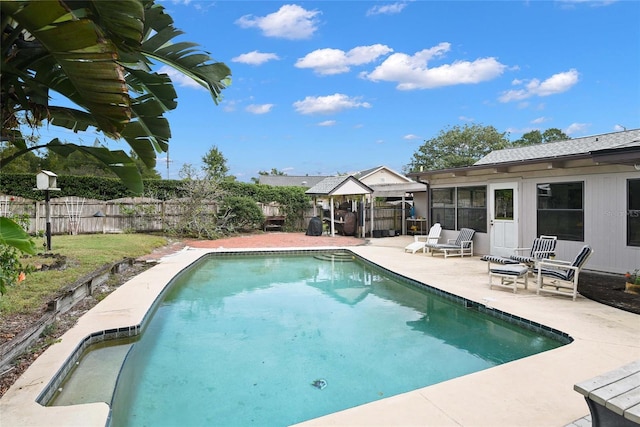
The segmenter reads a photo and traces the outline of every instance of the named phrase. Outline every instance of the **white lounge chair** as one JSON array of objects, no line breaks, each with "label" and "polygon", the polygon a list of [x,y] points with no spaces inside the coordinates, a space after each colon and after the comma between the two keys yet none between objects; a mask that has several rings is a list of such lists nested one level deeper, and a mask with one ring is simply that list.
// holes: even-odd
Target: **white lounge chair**
[{"label": "white lounge chair", "polygon": [[572,262],[555,260],[545,260],[539,261],[536,268],[537,278],[537,293],[546,292],[556,294],[572,296],[574,302],[577,296],[578,280],[579,274],[593,252],[589,245],[585,245]]},{"label": "white lounge chair", "polygon": [[475,230],[468,228],[461,228],[457,239],[448,239],[447,243],[426,244],[427,249],[431,250],[432,256],[437,252],[443,252],[445,259],[449,256],[459,256],[463,257],[466,255],[473,256],[473,237],[475,233]]},{"label": "white lounge chair", "polygon": [[440,223],[435,223],[430,229],[429,234],[425,236],[423,235],[414,235],[414,241],[405,247],[405,251],[411,251],[414,255],[417,251],[422,250],[424,254],[426,251],[426,245],[431,243],[433,244],[437,243],[440,237],[441,232],[442,228]]}]

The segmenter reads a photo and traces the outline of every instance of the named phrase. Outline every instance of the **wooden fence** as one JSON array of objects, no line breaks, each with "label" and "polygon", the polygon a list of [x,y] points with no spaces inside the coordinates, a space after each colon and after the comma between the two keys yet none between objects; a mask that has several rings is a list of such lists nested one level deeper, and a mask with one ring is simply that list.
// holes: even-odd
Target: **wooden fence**
[{"label": "wooden fence", "polygon": [[[52,234],[79,234],[162,231],[176,224],[188,200],[180,199],[165,201],[156,199],[139,197],[133,198],[124,198],[105,201],[75,197],[63,197],[61,198],[51,198],[49,204],[49,213]],[[0,216],[4,216],[16,218],[25,217],[29,225],[27,231],[33,234],[46,229],[46,203],[12,196],[0,196]],[[217,208],[216,202],[205,203],[205,211],[215,212]]]},{"label": "wooden fence", "polygon": [[[59,198],[51,198],[49,203],[51,230],[53,235],[68,234],[81,234],[164,231],[177,224],[184,209],[189,203],[189,199],[175,199],[165,201],[146,197],[124,198],[105,201],[75,197],[63,197]],[[28,225],[27,232],[34,234],[46,230],[46,203],[9,195],[0,195],[0,216],[18,218],[23,217]],[[377,203],[374,207],[374,219],[373,230],[402,230],[402,211],[396,206]],[[298,230],[306,230],[309,221],[313,216],[313,210],[311,206],[297,218],[286,218],[289,226]],[[276,203],[258,204],[266,217],[284,215],[282,207]],[[371,234],[370,210],[368,206],[365,211],[366,236]],[[219,209],[214,201],[204,204],[204,211],[213,214]]]}]

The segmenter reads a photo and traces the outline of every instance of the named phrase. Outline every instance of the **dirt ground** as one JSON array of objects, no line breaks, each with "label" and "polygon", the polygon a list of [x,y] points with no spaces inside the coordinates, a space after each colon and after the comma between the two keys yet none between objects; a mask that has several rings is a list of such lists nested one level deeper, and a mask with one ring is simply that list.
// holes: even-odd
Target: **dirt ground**
[{"label": "dirt ground", "polygon": [[[273,232],[204,241],[187,240],[174,242],[149,254],[139,258],[133,266],[105,284],[93,295],[86,298],[68,312],[59,316],[53,328],[46,330],[33,347],[14,362],[13,366],[0,373],[0,398],[15,381],[42,352],[76,323],[78,319],[111,292],[131,278],[152,266],[154,261],[183,249],[186,246],[201,248],[281,248],[335,246],[354,246],[366,244],[366,240],[345,236],[307,236],[302,233],[285,233]],[[624,278],[620,275],[610,275],[582,272],[580,276],[579,291],[584,297],[633,313],[640,314],[640,295],[624,293]],[[0,325],[0,343],[10,340],[32,324],[42,316],[45,306],[41,312],[31,315],[4,316]]]}]

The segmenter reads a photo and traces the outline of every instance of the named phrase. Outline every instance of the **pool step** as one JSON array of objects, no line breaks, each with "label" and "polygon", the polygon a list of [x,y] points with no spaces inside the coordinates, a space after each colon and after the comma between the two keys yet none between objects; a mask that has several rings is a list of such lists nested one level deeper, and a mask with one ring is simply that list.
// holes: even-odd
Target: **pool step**
[{"label": "pool step", "polygon": [[355,256],[349,253],[343,252],[337,252],[333,253],[329,253],[316,255],[313,257],[320,260],[328,261],[341,262],[351,262],[355,260]]}]

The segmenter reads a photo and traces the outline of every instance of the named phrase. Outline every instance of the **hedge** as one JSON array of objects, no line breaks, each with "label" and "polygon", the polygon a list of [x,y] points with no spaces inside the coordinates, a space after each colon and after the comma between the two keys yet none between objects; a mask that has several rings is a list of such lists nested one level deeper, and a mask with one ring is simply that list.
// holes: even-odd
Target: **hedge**
[{"label": "hedge", "polygon": [[[276,202],[283,206],[286,215],[292,218],[301,215],[301,211],[309,206],[310,198],[305,193],[305,189],[301,187],[277,187],[261,184],[247,183],[235,181],[222,181],[221,186],[229,196],[242,197],[247,197],[257,202],[264,203]],[[71,196],[102,200],[109,200],[135,196],[116,178],[85,176],[71,176],[59,175],[57,179],[57,184],[61,191],[54,192],[53,197],[64,197]],[[41,201],[44,200],[44,191],[34,190],[36,183],[36,174],[0,174],[0,193]],[[145,179],[144,184],[144,196],[164,200],[185,196],[181,190],[182,180],[171,180]]]}]

